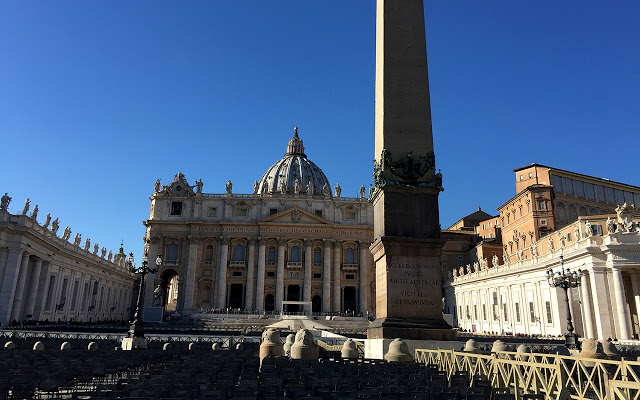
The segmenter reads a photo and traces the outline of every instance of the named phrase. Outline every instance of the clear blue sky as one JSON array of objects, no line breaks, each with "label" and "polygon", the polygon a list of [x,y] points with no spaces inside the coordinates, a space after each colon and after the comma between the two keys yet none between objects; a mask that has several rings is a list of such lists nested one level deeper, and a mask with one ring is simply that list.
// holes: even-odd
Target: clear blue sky
[{"label": "clear blue sky", "polygon": [[[237,193],[249,193],[254,180],[283,155],[294,126],[298,125],[310,159],[323,169],[333,186],[338,180],[345,195],[355,195],[361,184],[371,184],[374,134],[375,0],[279,1],[218,0],[212,1],[0,1],[0,192],[12,195],[11,213],[20,212],[27,197],[40,207],[40,223],[48,212],[73,230],[115,251],[124,238],[126,251],[133,250],[139,260],[152,187],[158,177],[166,185],[179,170],[192,182],[202,178],[205,192],[220,193],[230,178]],[[637,155],[640,112],[640,2],[631,0],[610,2],[590,0],[537,1],[489,0],[438,0],[425,3],[433,125],[437,167],[443,171],[445,191],[440,196],[441,224],[445,227],[481,206],[490,213],[515,193],[513,169],[535,162],[640,186]]]}]

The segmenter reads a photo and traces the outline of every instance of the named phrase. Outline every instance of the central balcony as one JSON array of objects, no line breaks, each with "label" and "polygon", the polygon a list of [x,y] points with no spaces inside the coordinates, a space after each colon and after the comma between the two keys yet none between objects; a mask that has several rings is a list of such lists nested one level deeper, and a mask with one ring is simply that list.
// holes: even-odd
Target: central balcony
[{"label": "central balcony", "polygon": [[291,270],[302,270],[303,268],[303,263],[301,262],[296,262],[288,261],[286,265],[286,269]]},{"label": "central balcony", "polygon": [[245,269],[247,266],[247,262],[245,261],[230,261],[229,264],[229,268],[234,269]]}]

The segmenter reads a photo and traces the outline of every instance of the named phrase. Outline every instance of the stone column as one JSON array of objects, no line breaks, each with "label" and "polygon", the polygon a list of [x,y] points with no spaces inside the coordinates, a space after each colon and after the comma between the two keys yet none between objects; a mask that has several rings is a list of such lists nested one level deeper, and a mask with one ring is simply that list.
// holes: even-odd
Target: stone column
[{"label": "stone column", "polygon": [[585,270],[581,279],[582,305],[583,310],[582,311],[584,323],[585,325],[584,330],[585,338],[595,338],[595,336],[592,313],[593,315],[592,302],[591,297],[589,293],[589,278]]},{"label": "stone column", "polygon": [[[195,286],[195,279],[197,262],[198,250],[201,241],[201,237],[189,236],[189,251],[187,265],[185,269],[186,271],[184,305],[183,310],[189,312],[193,311],[193,305]],[[153,286],[153,280],[150,281],[150,286]]]},{"label": "stone column", "polygon": [[17,283],[23,256],[28,259],[29,256],[21,250],[16,250],[10,249],[8,253],[5,271],[0,292],[0,325],[5,326],[11,322],[11,316]]},{"label": "stone column", "polygon": [[22,319],[22,314],[24,303],[24,293],[26,284],[27,276],[30,275],[28,270],[29,268],[29,256],[23,256],[20,268],[19,276],[16,288],[13,306],[12,318],[20,322]]},{"label": "stone column", "polygon": [[3,247],[1,248],[0,249],[0,287],[1,289],[3,279],[7,264],[8,251],[7,248]]},{"label": "stone column", "polygon": [[218,280],[218,296],[217,307],[220,309],[226,309],[227,305],[226,302],[227,282],[226,284],[227,272],[228,256],[229,238],[220,238],[219,243],[220,244],[219,249],[220,258]]},{"label": "stone column", "polygon": [[614,336],[612,328],[612,323],[610,309],[611,309],[609,301],[608,292],[605,278],[606,276],[606,270],[602,267],[594,267],[589,275],[590,280],[591,292],[593,299],[594,310],[598,311],[594,313],[595,319],[595,323],[597,331],[597,335],[596,339],[603,340]]},{"label": "stone column", "polygon": [[282,302],[284,299],[284,285],[285,263],[285,252],[287,241],[284,239],[279,239],[278,242],[277,268],[276,275],[276,289],[275,310],[282,310]]},{"label": "stone column", "polygon": [[264,297],[265,299],[264,290],[265,283],[266,265],[266,238],[259,238],[258,264],[256,290],[256,309],[259,311],[264,311]]},{"label": "stone column", "polygon": [[359,301],[360,299],[359,311],[365,315],[368,309],[368,300],[367,295],[369,286],[368,281],[369,281],[368,274],[368,255],[369,255],[367,243],[360,241],[359,245]]},{"label": "stone column", "polygon": [[331,311],[331,268],[331,249],[333,240],[324,239],[323,242],[324,251],[323,258],[323,288],[322,301],[323,299],[322,311],[326,313]]},{"label": "stone column", "polygon": [[333,312],[342,312],[341,291],[341,270],[342,248],[342,242],[336,241],[334,244],[334,254],[333,270],[334,274],[333,279]]},{"label": "stone column", "polygon": [[255,300],[254,296],[255,292],[255,285],[256,261],[255,257],[256,249],[256,239],[250,238],[248,241],[249,245],[248,254],[247,278],[246,282],[245,299],[245,308],[248,310],[252,310],[256,307],[254,306]]},{"label": "stone column", "polygon": [[[156,279],[159,279],[162,268],[159,268],[158,273],[154,274],[147,274],[146,279],[145,286],[143,296],[145,305],[152,306],[154,297],[155,283]],[[166,259],[166,255],[163,254],[162,247],[162,241],[160,236],[149,236],[149,262],[155,267],[155,261],[159,253],[162,255],[163,259]]]},{"label": "stone column", "polygon": [[[311,302],[312,276],[312,258],[313,254],[312,243],[313,243],[311,239],[304,239],[305,253],[304,266],[303,301],[306,302]],[[306,314],[310,314],[312,310],[311,305],[305,303],[304,310]]]},{"label": "stone column", "polygon": [[[634,299],[634,301],[636,309],[636,315],[639,322],[640,322],[640,273],[637,272],[631,276],[632,287]],[[639,328],[637,329],[640,329],[640,325]]]},{"label": "stone column", "polygon": [[619,339],[625,340],[630,339],[631,335],[630,322],[630,317],[626,302],[625,292],[622,278],[621,269],[615,266],[611,268],[613,281],[614,295],[614,299],[617,305],[617,314],[619,327],[619,331],[617,337]]},{"label": "stone column", "polygon": [[42,308],[43,302],[46,298],[49,279],[49,262],[42,264],[41,269],[38,287],[38,293],[36,296],[33,313],[35,319],[42,320]]},{"label": "stone column", "polygon": [[32,315],[32,318],[35,318],[34,314],[37,296],[44,291],[39,287],[43,260],[41,258],[37,258],[34,264],[33,270],[28,291],[28,297],[25,311],[25,315]]}]

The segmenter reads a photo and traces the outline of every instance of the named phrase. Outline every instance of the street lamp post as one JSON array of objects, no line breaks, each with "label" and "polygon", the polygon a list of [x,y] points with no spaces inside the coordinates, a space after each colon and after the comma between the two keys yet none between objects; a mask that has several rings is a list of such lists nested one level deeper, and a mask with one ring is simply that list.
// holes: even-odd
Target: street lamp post
[{"label": "street lamp post", "polygon": [[142,320],[142,308],[144,287],[146,275],[149,273],[155,274],[159,269],[162,264],[162,259],[160,254],[158,254],[154,264],[150,265],[148,256],[149,250],[147,240],[142,261],[139,267],[134,264],[133,253],[131,253],[125,262],[127,269],[131,272],[140,276],[140,280],[136,304],[136,309],[127,334],[122,343],[122,350],[142,349],[146,348],[146,339],[144,336],[144,324]]},{"label": "street lamp post", "polygon": [[571,272],[568,268],[564,269],[564,259],[562,255],[560,255],[560,263],[561,267],[560,271],[555,272],[550,268],[545,275],[551,287],[559,287],[564,290],[567,316],[567,328],[568,332],[565,336],[565,344],[567,348],[574,349],[578,348],[578,335],[573,332],[574,330],[569,302],[568,289],[580,286],[580,280],[583,274],[581,270],[578,270]]}]

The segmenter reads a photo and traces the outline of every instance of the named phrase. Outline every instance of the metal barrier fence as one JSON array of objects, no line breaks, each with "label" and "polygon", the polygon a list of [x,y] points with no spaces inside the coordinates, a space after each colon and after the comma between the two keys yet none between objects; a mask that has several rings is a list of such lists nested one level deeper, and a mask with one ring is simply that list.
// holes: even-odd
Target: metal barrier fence
[{"label": "metal barrier fence", "polygon": [[497,352],[490,354],[478,354],[447,350],[430,350],[416,349],[415,354],[416,362],[430,365],[445,373],[448,379],[460,372],[468,374],[470,387],[478,379],[488,380],[494,388],[511,388],[518,400],[525,394],[544,394],[547,400],[581,400],[585,399],[596,400],[640,400],[640,362],[632,362],[622,359],[621,361],[534,353]]}]

